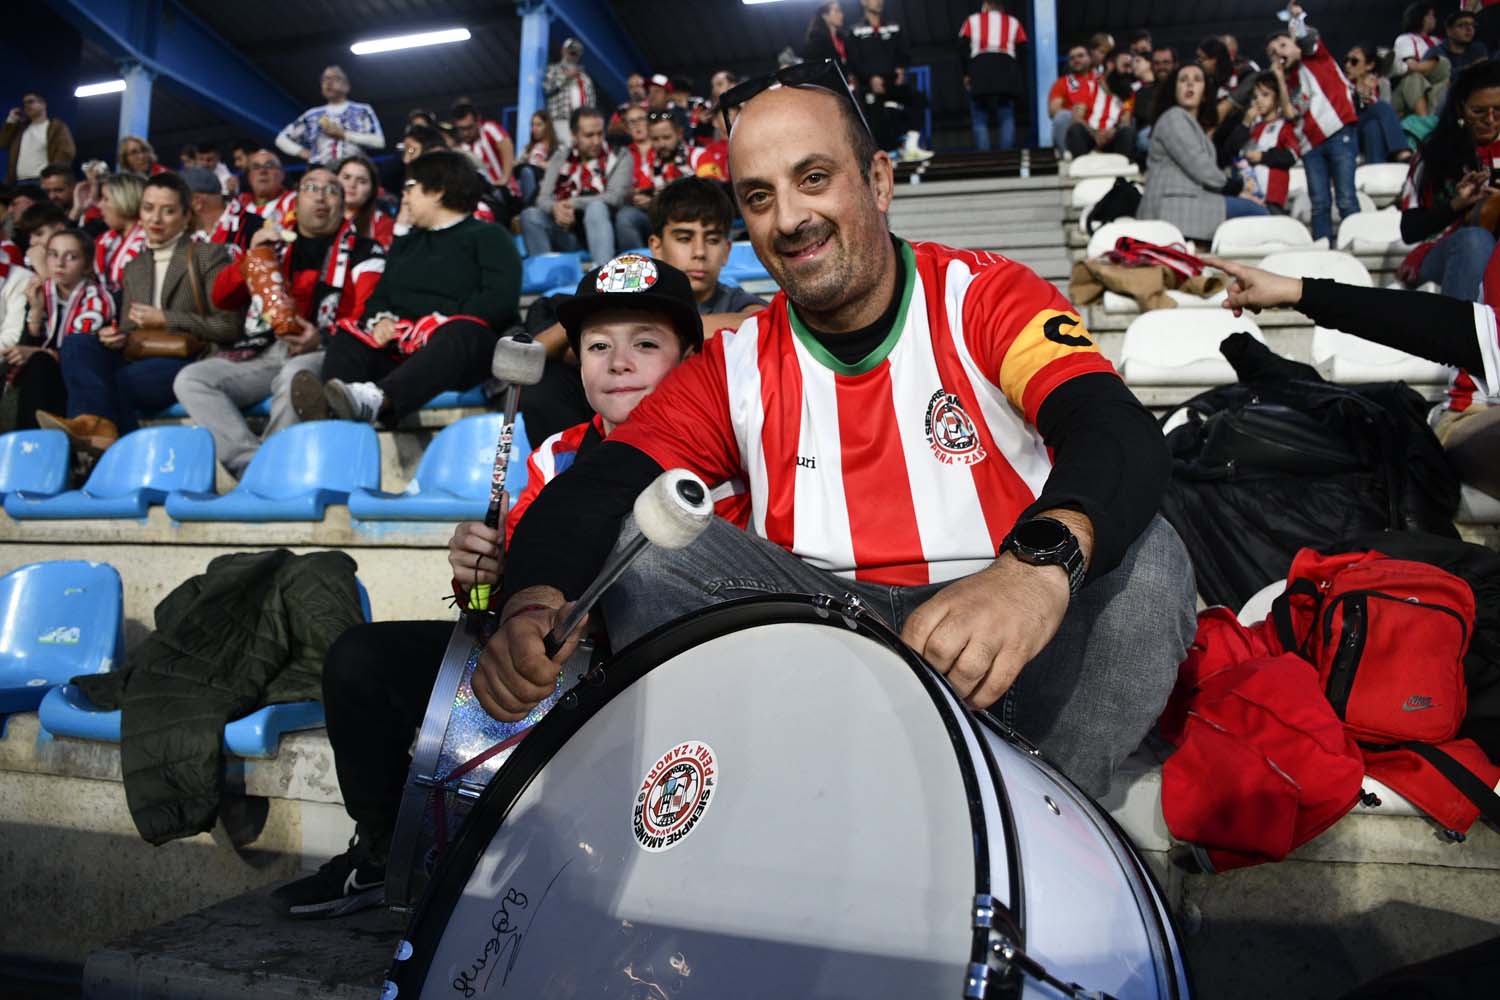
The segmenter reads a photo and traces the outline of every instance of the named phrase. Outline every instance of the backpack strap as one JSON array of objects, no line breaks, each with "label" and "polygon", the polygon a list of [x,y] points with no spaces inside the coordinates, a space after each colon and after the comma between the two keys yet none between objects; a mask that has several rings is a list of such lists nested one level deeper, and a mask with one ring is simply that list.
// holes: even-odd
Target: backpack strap
[{"label": "backpack strap", "polygon": [[[1314,620],[1319,616],[1323,601],[1321,593],[1316,585],[1310,580],[1303,578],[1290,581],[1286,590],[1276,598],[1272,605],[1270,618],[1285,651],[1297,653],[1307,659],[1306,641],[1298,638],[1293,627],[1290,605],[1290,598],[1297,595],[1303,595],[1313,597],[1315,604]],[[1308,639],[1312,638],[1310,629]]]},{"label": "backpack strap", "polygon": [[1425,760],[1478,808],[1482,816],[1500,829],[1500,796],[1452,756],[1432,744],[1417,742],[1408,742],[1399,745]]}]

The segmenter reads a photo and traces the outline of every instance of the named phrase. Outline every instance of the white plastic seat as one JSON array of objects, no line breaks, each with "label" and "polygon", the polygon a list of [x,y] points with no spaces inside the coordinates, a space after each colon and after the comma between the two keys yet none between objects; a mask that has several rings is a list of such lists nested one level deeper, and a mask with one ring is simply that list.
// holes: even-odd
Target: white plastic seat
[{"label": "white plastic seat", "polygon": [[1305,193],[1307,188],[1306,168],[1299,164],[1288,169],[1288,198]]},{"label": "white plastic seat", "polygon": [[1257,324],[1248,316],[1236,317],[1228,310],[1173,309],[1149,311],[1134,320],[1124,334],[1119,371],[1127,384],[1145,386],[1214,385],[1235,382],[1235,372],[1218,351],[1220,342],[1232,333],[1247,332],[1264,344],[1264,337]]},{"label": "white plastic seat", "polygon": [[1336,249],[1356,254],[1371,254],[1406,253],[1411,247],[1402,240],[1400,232],[1401,213],[1393,207],[1374,212],[1361,212],[1342,221],[1338,229],[1335,244]]},{"label": "white plastic seat", "polygon": [[1370,382],[1401,381],[1417,385],[1446,384],[1449,378],[1449,368],[1415,356],[1339,331],[1316,326],[1313,334],[1311,351],[1314,365],[1335,383],[1356,384]]},{"label": "white plastic seat", "polygon": [[1307,278],[1327,278],[1359,287],[1374,287],[1369,272],[1359,260],[1344,251],[1311,249],[1275,252],[1264,257],[1257,266],[1273,273],[1290,277]]},{"label": "white plastic seat", "polygon": [[[1203,297],[1176,290],[1170,290],[1166,293],[1180,308],[1191,309],[1220,308],[1227,298],[1227,290],[1221,290],[1210,297]],[[1111,291],[1106,291],[1101,300],[1104,313],[1115,315],[1132,315],[1140,313],[1140,307],[1136,300],[1126,295]]]},{"label": "white plastic seat", "polygon": [[1160,245],[1180,244],[1191,252],[1193,248],[1177,226],[1167,221],[1128,218],[1115,220],[1105,224],[1091,236],[1087,250],[1087,259],[1093,259],[1112,251],[1120,237],[1129,237]]},{"label": "white plastic seat", "polygon": [[1303,224],[1287,216],[1254,216],[1226,220],[1215,231],[1212,244],[1212,252],[1217,255],[1242,256],[1264,254],[1269,251],[1309,247],[1313,245],[1311,233]]},{"label": "white plastic seat", "polygon": [[1460,501],[1455,521],[1460,524],[1500,524],[1500,501],[1493,497],[1468,484],[1462,484],[1461,489]]},{"label": "white plastic seat", "polygon": [[1387,203],[1400,195],[1408,174],[1408,165],[1401,163],[1378,163],[1357,166],[1355,177],[1356,190],[1365,193],[1378,202],[1385,200]]},{"label": "white plastic seat", "polygon": [[1114,177],[1090,177],[1078,181],[1073,187],[1071,195],[1071,204],[1073,208],[1084,209],[1093,206],[1114,186]]},{"label": "white plastic seat", "polygon": [[1093,152],[1074,158],[1067,166],[1067,175],[1076,179],[1093,178],[1138,177],[1140,173],[1139,169],[1125,154]]},{"label": "white plastic seat", "polygon": [[[1301,191],[1289,192],[1286,204],[1287,214],[1306,225],[1311,225],[1312,209],[1310,197],[1305,188]],[[1378,211],[1379,207],[1376,202],[1369,194],[1356,189],[1356,200],[1361,213]],[[1341,214],[1335,199],[1331,212],[1333,223],[1338,224],[1341,220]]]},{"label": "white plastic seat", "polygon": [[1285,591],[1286,581],[1283,579],[1275,581],[1258,591],[1248,599],[1237,614],[1237,619],[1241,625],[1249,627],[1267,619],[1274,601]]}]

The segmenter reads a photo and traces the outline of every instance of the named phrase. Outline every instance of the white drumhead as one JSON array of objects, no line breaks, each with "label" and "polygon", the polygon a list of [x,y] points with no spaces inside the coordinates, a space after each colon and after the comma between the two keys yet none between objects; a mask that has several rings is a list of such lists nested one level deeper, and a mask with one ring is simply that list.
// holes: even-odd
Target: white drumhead
[{"label": "white drumhead", "polygon": [[[961,996],[973,936],[971,908],[976,887],[975,832],[954,740],[917,672],[890,648],[857,633],[825,625],[778,622],[717,637],[670,658],[610,700],[563,745],[521,794],[472,871],[428,966],[423,995],[713,997]],[[644,780],[652,792],[685,796],[697,819],[665,818],[679,838],[669,846],[639,841],[632,816]],[[664,754],[688,744],[711,768],[678,768],[688,784],[670,788],[649,778]],[[707,803],[700,801],[705,776],[714,780]]]}]

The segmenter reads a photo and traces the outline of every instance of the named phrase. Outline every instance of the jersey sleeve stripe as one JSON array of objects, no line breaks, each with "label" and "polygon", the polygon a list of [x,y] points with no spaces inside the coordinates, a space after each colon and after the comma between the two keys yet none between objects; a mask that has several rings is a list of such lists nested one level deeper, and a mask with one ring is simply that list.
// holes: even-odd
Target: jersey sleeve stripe
[{"label": "jersey sleeve stripe", "polygon": [[1034,374],[1027,385],[1022,408],[1026,421],[1035,426],[1037,414],[1049,394],[1058,386],[1080,375],[1096,372],[1117,374],[1108,360],[1098,353],[1079,352],[1055,358]]},{"label": "jersey sleeve stripe", "polygon": [[1481,392],[1487,397],[1495,395],[1500,386],[1500,331],[1497,331],[1497,317],[1494,309],[1483,303],[1476,303],[1474,307],[1475,311],[1475,328],[1483,367]]}]

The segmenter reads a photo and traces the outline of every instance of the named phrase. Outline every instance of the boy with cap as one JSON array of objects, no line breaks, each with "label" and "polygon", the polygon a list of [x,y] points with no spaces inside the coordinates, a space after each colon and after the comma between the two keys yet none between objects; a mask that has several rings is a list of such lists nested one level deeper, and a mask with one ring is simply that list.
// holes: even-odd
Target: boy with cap
[{"label": "boy with cap", "polygon": [[[300,919],[340,916],[381,904],[388,852],[408,767],[413,732],[419,727],[453,627],[453,621],[410,621],[361,624],[345,632],[328,651],[322,678],[328,734],[345,806],[357,828],[350,849],[308,876],[275,890],[270,905],[281,916]],[[702,347],[702,328],[689,278],[673,267],[640,255],[625,254],[588,273],[559,313],[571,346],[580,358],[585,392],[596,412],[593,419],[552,436],[530,456],[527,487],[514,504],[505,527],[508,536],[545,483],[566,471],[577,456],[606,438],[681,360]],[[464,595],[477,584],[498,585],[503,564],[499,531],[476,521],[459,524],[448,547],[455,592]],[[715,490],[719,513],[744,526],[748,513],[748,493],[732,483]]]}]

